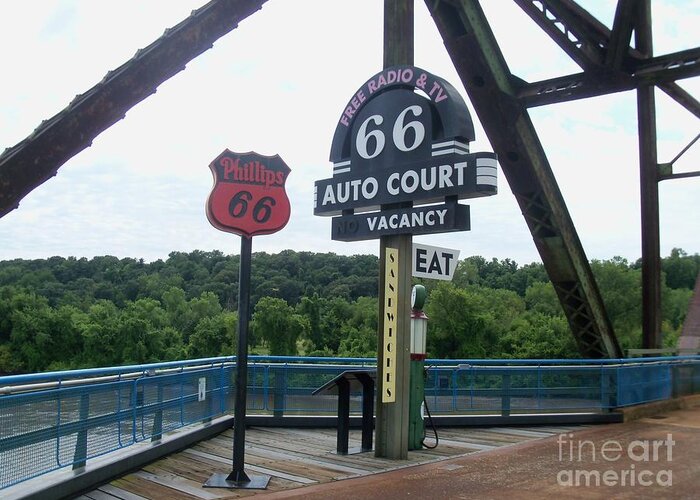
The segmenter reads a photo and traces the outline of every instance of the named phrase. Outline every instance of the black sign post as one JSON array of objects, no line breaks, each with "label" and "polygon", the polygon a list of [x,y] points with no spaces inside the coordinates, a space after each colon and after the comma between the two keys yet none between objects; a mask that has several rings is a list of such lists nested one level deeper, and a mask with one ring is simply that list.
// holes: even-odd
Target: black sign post
[{"label": "black sign post", "polygon": [[[245,422],[247,395],[247,372],[248,338],[250,311],[250,283],[252,248],[252,237],[241,236],[241,256],[239,272],[238,318],[238,345],[236,389],[236,396],[234,414],[235,422]],[[237,485],[243,484],[247,488],[264,489],[269,481],[269,476],[248,476],[244,470],[245,444],[245,425],[234,425],[234,442],[232,466],[232,471],[226,478],[226,482],[233,482]]]},{"label": "black sign post", "polygon": [[270,157],[251,152],[240,154],[226,150],[209,165],[215,180],[214,186],[207,201],[206,210],[208,219],[217,229],[241,235],[238,306],[238,346],[236,368],[236,395],[234,413],[234,429],[232,471],[228,473],[214,473],[203,486],[236,489],[266,489],[271,477],[264,475],[248,475],[245,471],[245,427],[247,396],[247,373],[248,337],[250,314],[250,283],[253,235],[274,233],[286,225],[290,216],[290,204],[284,188],[290,169],[278,155]]},{"label": "black sign post", "polygon": [[[428,234],[469,230],[469,214],[459,200],[490,196],[497,194],[497,156],[491,152],[470,152],[470,142],[474,140],[474,129],[466,103],[453,86],[443,79],[418,67],[402,65],[390,67],[374,75],[359,88],[346,106],[336,127],[329,157],[333,165],[333,177],[315,181],[314,215],[334,216],[332,239],[343,241],[374,239],[389,235],[408,234]],[[388,206],[397,207],[393,213],[385,212]]]}]

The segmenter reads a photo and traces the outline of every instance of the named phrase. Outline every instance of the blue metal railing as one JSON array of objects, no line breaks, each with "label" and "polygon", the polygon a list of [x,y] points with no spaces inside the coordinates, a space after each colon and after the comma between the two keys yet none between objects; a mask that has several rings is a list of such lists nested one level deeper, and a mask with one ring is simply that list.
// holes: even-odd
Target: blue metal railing
[{"label": "blue metal railing", "polygon": [[[142,441],[157,440],[166,432],[188,425],[213,419],[232,410],[234,394],[235,356],[174,362],[0,377],[0,489],[63,467],[79,468],[91,459]],[[432,415],[454,415],[532,413],[599,412],[700,391],[700,356],[601,360],[427,360],[426,399]],[[334,396],[311,396],[313,391],[349,368],[374,367],[375,358],[328,358],[249,356],[248,414],[271,415],[336,415],[338,402]],[[351,398],[351,411],[360,414],[360,398]]]}]

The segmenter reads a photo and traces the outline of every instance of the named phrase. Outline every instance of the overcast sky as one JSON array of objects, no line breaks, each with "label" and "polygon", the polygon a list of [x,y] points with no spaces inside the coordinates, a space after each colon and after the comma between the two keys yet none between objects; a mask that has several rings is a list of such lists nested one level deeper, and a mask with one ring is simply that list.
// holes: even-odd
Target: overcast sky
[{"label": "overcast sky", "polygon": [[[378,254],[378,240],[350,243],[330,241],[330,218],[312,216],[314,181],[332,176],[332,166],[328,158],[333,131],[346,102],[366,80],[382,69],[382,0],[270,0],[256,13],[126,114],[125,118],[97,137],[92,146],[67,162],[54,177],[28,195],[13,212],[0,219],[0,259],[111,255],[156,260],[174,251],[219,250],[229,255],[240,251],[240,237],[215,230],[206,219],[204,205],[213,183],[208,164],[225,149],[280,155],[292,169],[286,186],[292,203],[291,221],[281,232],[253,239],[253,251],[277,252],[284,249],[345,254]],[[39,123],[61,111],[76,95],[84,92],[202,4],[205,0],[34,0],[3,5],[3,27],[0,33],[3,73],[0,83],[0,150],[13,146],[28,136]],[[530,113],[589,259],[608,259],[618,255],[633,261],[640,257],[639,187],[635,92],[625,93],[532,109]],[[470,201],[472,231],[414,238],[418,242],[461,250],[461,258],[471,255],[513,259],[520,264],[541,261],[523,218],[499,167],[499,195]],[[482,2],[513,74],[530,81],[578,72],[579,68],[509,0]],[[677,246],[691,253],[700,252],[700,178],[663,181],[660,186],[662,256]],[[700,46],[700,3],[696,0],[652,0],[656,55]],[[492,151],[423,1],[416,0],[415,65],[449,81],[464,95],[475,123],[477,137],[470,151]],[[660,91],[656,91],[659,162],[669,161],[700,132],[698,120]],[[615,2],[581,0],[582,5],[611,27]],[[700,170],[700,142],[677,161],[675,171]],[[700,77],[678,82],[693,95],[700,98]]]}]

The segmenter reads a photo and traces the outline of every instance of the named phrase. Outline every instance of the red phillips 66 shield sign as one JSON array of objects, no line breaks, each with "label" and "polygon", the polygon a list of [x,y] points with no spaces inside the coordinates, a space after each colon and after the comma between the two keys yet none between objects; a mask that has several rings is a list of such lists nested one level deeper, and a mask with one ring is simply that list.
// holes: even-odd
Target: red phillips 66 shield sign
[{"label": "red phillips 66 shield sign", "polygon": [[254,152],[235,153],[227,149],[209,165],[214,178],[214,185],[206,204],[207,218],[213,226],[221,230],[249,237],[277,232],[286,225],[290,217],[291,206],[285,190],[285,185],[290,169],[279,155],[265,156]]}]

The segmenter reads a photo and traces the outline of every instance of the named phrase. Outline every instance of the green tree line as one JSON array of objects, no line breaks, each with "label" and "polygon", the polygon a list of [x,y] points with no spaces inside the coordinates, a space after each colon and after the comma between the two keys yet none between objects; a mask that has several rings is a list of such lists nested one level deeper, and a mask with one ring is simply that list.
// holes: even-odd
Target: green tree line
[{"label": "green tree line", "polygon": [[[0,374],[141,363],[234,354],[236,349],[238,275],[239,257],[217,252],[172,252],[167,259],[148,263],[141,260],[118,257],[25,259],[0,261]],[[250,352],[275,355],[372,356],[376,354],[378,259],[371,255],[342,256],[331,253],[296,252],[288,250],[275,254],[255,253],[252,258]],[[568,325],[542,263],[521,266],[509,259],[501,260],[473,256],[459,261],[452,283],[418,279],[429,291],[426,312],[429,317],[428,354],[437,358],[565,358],[578,356]],[[641,346],[641,264],[619,258],[591,263],[610,316],[623,349]],[[680,330],[700,265],[700,256],[675,249],[663,261],[663,332],[666,345],[674,345]]]}]

